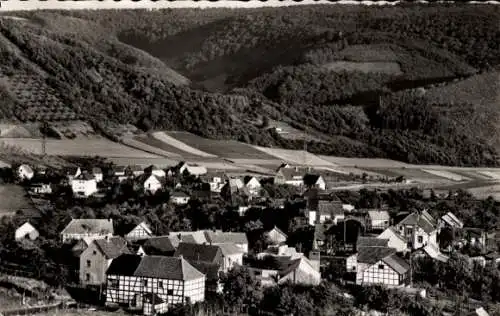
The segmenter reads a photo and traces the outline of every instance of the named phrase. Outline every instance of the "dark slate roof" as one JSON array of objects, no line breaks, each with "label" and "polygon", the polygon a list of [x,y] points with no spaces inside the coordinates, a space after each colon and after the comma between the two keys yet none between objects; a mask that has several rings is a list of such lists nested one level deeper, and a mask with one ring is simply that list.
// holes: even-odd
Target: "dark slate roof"
[{"label": "dark slate roof", "polygon": [[245,233],[235,232],[222,232],[218,231],[216,232],[210,231],[206,231],[205,234],[206,238],[209,243],[216,244],[230,243],[241,244],[248,244],[248,240],[246,235]]},{"label": "dark slate roof", "polygon": [[281,173],[286,181],[297,180],[303,180],[304,175],[306,174],[308,170],[304,168],[283,168],[278,172]]},{"label": "dark slate roof", "polygon": [[205,275],[208,282],[213,281],[218,281],[219,277],[219,275],[220,265],[216,263],[211,263],[203,262],[192,260],[188,260],[188,261],[192,266]]},{"label": "dark slate roof", "polygon": [[383,257],[383,261],[398,273],[401,274],[406,273],[410,268],[409,264],[403,259],[397,255],[395,253],[384,258]]},{"label": "dark slate roof", "polygon": [[432,218],[428,216],[427,212],[423,212],[420,214],[417,212],[415,212],[410,214],[399,223],[399,225],[414,225],[419,227],[424,230],[428,234],[435,230],[434,224]]},{"label": "dark slate roof", "polygon": [[217,246],[220,248],[223,255],[223,256],[227,256],[236,254],[240,254],[244,252],[238,247],[234,244],[230,243],[224,243],[226,244],[221,244]]},{"label": "dark slate roof", "polygon": [[133,276],[135,272],[141,261],[142,257],[138,255],[132,254],[122,254],[113,260],[107,270],[106,274],[110,275],[114,275]]},{"label": "dark slate roof", "polygon": [[75,176],[75,180],[95,180],[95,179],[94,175],[85,171],[84,170],[81,174],[76,177]]},{"label": "dark slate roof", "polygon": [[306,185],[315,185],[321,176],[316,174],[306,174],[303,178],[305,186]]},{"label": "dark slate roof", "polygon": [[175,252],[176,249],[174,244],[169,236],[160,236],[156,237],[153,237],[146,240],[143,245],[143,248],[147,254],[150,254],[157,255]]},{"label": "dark slate roof", "polygon": [[186,259],[189,260],[208,262],[215,263],[218,258],[218,255],[222,255],[221,250],[218,246],[188,243],[181,242],[178,247],[175,253],[174,257],[179,257],[181,256]]},{"label": "dark slate roof", "polygon": [[197,279],[204,277],[204,274],[199,271],[190,264],[183,258],[160,256],[144,256],[134,273],[134,276],[150,277],[155,278],[173,280],[183,280],[185,281]]},{"label": "dark slate roof", "polygon": [[280,275],[284,276],[285,275],[289,274],[292,271],[298,268],[302,260],[302,258],[298,258],[300,259],[290,260],[292,261],[288,262],[287,267],[284,268],[279,271]]},{"label": "dark slate roof", "polygon": [[359,247],[387,247],[388,245],[389,240],[387,239],[380,239],[376,237],[368,237],[360,236],[357,241],[356,246]]},{"label": "dark slate roof", "polygon": [[332,216],[332,217],[336,215],[342,215],[344,214],[344,210],[342,208],[342,203],[337,201],[323,201],[323,200],[318,202],[318,212],[321,214],[327,214]]},{"label": "dark slate roof", "polygon": [[113,234],[114,230],[113,229],[113,221],[106,219],[73,219],[63,230],[60,234],[87,234],[85,233]]},{"label": "dark slate roof", "polygon": [[107,239],[100,239],[94,240],[94,242],[107,259],[113,259],[123,254],[129,254],[130,252],[127,246],[127,241],[121,237],[114,237]]},{"label": "dark slate roof", "polygon": [[194,236],[190,234],[186,235],[181,236],[181,242],[185,243],[196,244],[197,244],[196,240]]},{"label": "dark slate roof", "polygon": [[357,258],[358,262],[364,263],[373,264],[391,255],[396,253],[396,249],[387,247],[358,247],[358,256]]}]

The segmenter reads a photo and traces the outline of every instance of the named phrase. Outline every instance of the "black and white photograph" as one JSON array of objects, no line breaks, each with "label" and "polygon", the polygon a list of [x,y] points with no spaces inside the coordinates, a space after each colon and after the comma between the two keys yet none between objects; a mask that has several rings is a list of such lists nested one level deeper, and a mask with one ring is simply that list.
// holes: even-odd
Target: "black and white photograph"
[{"label": "black and white photograph", "polygon": [[81,316],[500,316],[500,7],[498,2],[430,1],[199,0],[117,1],[0,0],[0,316]]}]

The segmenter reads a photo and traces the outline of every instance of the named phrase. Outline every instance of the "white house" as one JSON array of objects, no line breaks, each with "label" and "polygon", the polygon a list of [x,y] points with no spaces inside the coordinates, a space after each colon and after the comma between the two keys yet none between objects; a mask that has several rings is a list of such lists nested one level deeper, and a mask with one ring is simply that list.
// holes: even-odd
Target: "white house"
[{"label": "white house", "polygon": [[405,252],[408,250],[407,247],[407,242],[405,238],[401,235],[399,233],[395,228],[391,226],[385,230],[379,235],[378,234],[377,238],[388,240],[388,246],[397,250],[397,252]]},{"label": "white house", "polygon": [[72,219],[70,223],[63,229],[61,233],[62,241],[65,242],[87,238],[87,241],[108,237],[108,238],[112,237],[114,232],[113,223],[113,219]]},{"label": "white house", "polygon": [[390,216],[388,212],[389,211],[381,210],[368,210],[368,223],[367,223],[371,231],[372,230],[379,230],[379,231],[387,229],[390,225]]},{"label": "white house", "polygon": [[280,279],[278,280],[278,284],[289,282],[296,284],[320,285],[321,280],[321,276],[320,272],[316,269],[315,265],[309,260],[303,256],[301,258],[293,260],[288,267],[280,272]]},{"label": "white house", "polygon": [[212,192],[220,193],[223,186],[224,186],[225,182],[224,182],[222,177],[218,176],[213,176],[209,181],[210,187]]},{"label": "white house", "polygon": [[174,191],[170,197],[170,201],[174,204],[179,205],[184,205],[188,203],[190,199],[190,196],[185,193],[181,191],[176,191],[175,193]]},{"label": "white house", "polygon": [[277,172],[275,176],[274,181],[276,184],[285,184],[293,186],[300,187],[304,186],[304,175],[306,174],[307,170],[302,168],[282,168],[277,171]]},{"label": "white house", "polygon": [[153,194],[155,193],[162,188],[162,184],[158,177],[154,175],[146,175],[142,176],[141,176],[140,180],[142,183],[144,190],[145,193],[149,193]]},{"label": "white house", "polygon": [[51,194],[52,192],[52,186],[49,184],[39,183],[41,184],[35,184],[31,186],[31,192],[35,193],[36,194]]},{"label": "white house", "polygon": [[130,232],[125,235],[126,240],[142,240],[147,239],[151,237],[153,237],[153,233],[148,224],[147,223],[143,221],[134,227]]},{"label": "white house", "polygon": [[87,173],[82,173],[71,180],[71,185],[73,193],[75,197],[87,197],[97,192],[97,182],[95,178],[91,175]]},{"label": "white house", "polygon": [[166,177],[166,172],[163,170],[154,165],[152,165],[150,166],[144,170],[145,172],[146,173],[154,175],[159,178],[163,178]]},{"label": "white house", "polygon": [[234,244],[241,249],[244,253],[248,253],[248,241],[247,237],[245,233],[234,232],[210,231],[205,231],[205,237],[208,244],[214,245],[229,244],[233,243]]},{"label": "white house", "polygon": [[335,201],[326,201],[322,200],[318,202],[317,209],[311,209],[308,211],[309,219],[309,224],[312,226],[330,221],[336,225],[340,221],[344,220],[345,216],[344,210],[342,208],[342,204],[340,204]]},{"label": "white house", "polygon": [[196,176],[198,176],[203,175],[207,173],[207,171],[206,167],[197,165],[195,164],[189,164],[184,162],[184,163],[181,164],[179,168],[179,173],[182,174],[186,171],[190,174]]},{"label": "white house", "polygon": [[413,249],[418,249],[427,245],[428,244],[432,244],[437,245],[437,233],[436,224],[433,218],[426,210],[419,212],[415,212],[409,215],[396,225],[396,230],[406,239],[408,244],[408,248]]},{"label": "white house", "polygon": [[32,168],[29,165],[25,164],[21,164],[17,169],[17,175],[20,180],[31,180],[34,176],[34,172]]},{"label": "white house", "polygon": [[259,180],[255,177],[251,176],[248,176],[244,178],[243,182],[246,187],[251,195],[256,196],[260,194],[261,189],[261,185]]},{"label": "white house", "polygon": [[438,229],[440,230],[445,227],[455,228],[458,229],[462,229],[464,226],[463,222],[455,216],[452,212],[449,212],[444,215],[438,220]]},{"label": "white house", "polygon": [[38,238],[39,234],[38,230],[34,227],[28,222],[26,222],[18,228],[16,229],[15,234],[15,239],[16,241],[20,241],[24,239],[34,240]]},{"label": "white house", "polygon": [[226,272],[236,266],[242,266],[243,264],[243,254],[244,254],[242,250],[234,244],[221,244],[217,246],[221,249],[221,250],[223,258],[223,262],[221,267],[222,271]]}]

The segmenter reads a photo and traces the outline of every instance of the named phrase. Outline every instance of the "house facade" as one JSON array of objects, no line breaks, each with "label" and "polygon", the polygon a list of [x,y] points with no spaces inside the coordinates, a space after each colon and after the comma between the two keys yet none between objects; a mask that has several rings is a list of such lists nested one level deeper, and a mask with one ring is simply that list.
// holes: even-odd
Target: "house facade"
[{"label": "house facade", "polygon": [[97,182],[95,178],[91,175],[86,173],[81,173],[80,175],[74,178],[70,181],[72,190],[75,197],[84,197],[82,198],[88,197],[98,191],[97,186]]},{"label": "house facade", "polygon": [[41,184],[36,184],[32,185],[30,191],[36,194],[51,194],[52,192],[52,187],[50,184],[40,183]]},{"label": "house facade", "polygon": [[145,304],[147,301],[144,296],[146,293],[158,296],[168,306],[179,304],[194,303],[203,301],[205,297],[205,275],[199,271],[181,257],[147,256],[135,256],[131,257],[120,257],[111,264],[107,272],[106,305],[114,305],[125,304],[140,308],[142,308],[144,315],[152,315],[160,311],[149,310],[150,305]]},{"label": "house facade", "polygon": [[287,235],[280,230],[279,228],[275,227],[269,231],[265,233],[266,237],[267,240],[273,245],[278,245],[286,242],[287,238]]},{"label": "house facade", "polygon": [[185,172],[189,173],[190,175],[199,176],[203,175],[207,173],[207,171],[206,167],[193,164],[182,163],[179,168],[179,173],[182,174]]},{"label": "house facade", "polygon": [[401,235],[399,233],[395,228],[391,226],[385,230],[379,235],[378,234],[377,238],[384,239],[388,240],[388,246],[397,250],[397,252],[405,252],[408,250],[407,243],[406,239]]},{"label": "house facade", "polygon": [[306,174],[303,179],[304,185],[308,187],[309,188],[315,188],[321,190],[326,190],[326,183],[324,179],[321,175],[311,174]]},{"label": "house facade", "polygon": [[81,284],[86,285],[98,285],[106,283],[106,271],[114,259],[124,253],[129,253],[126,240],[120,237],[108,238],[95,240],[80,254],[80,264],[79,275]]},{"label": "house facade", "polygon": [[95,167],[93,168],[92,169],[92,174],[94,177],[97,183],[102,182],[103,180],[103,173],[101,169],[102,168]]},{"label": "house facade", "polygon": [[31,180],[34,176],[34,172],[32,168],[29,165],[25,164],[21,164],[17,169],[17,175],[20,180]]},{"label": "house facade", "polygon": [[368,210],[368,219],[367,223],[368,229],[373,230],[382,231],[386,229],[390,226],[390,216],[388,212],[389,211],[381,210]]},{"label": "house facade", "polygon": [[296,284],[319,285],[321,281],[321,275],[319,271],[311,264],[307,258],[303,257],[292,261],[287,268],[280,272],[280,279],[278,280],[278,284],[289,282]]},{"label": "house facade", "polygon": [[248,253],[248,241],[247,237],[245,233],[235,232],[209,231],[205,231],[205,237],[207,242],[212,245],[229,244],[234,244],[244,252],[242,253]]},{"label": "house facade", "polygon": [[433,244],[437,245],[437,230],[433,218],[425,211],[420,212],[415,212],[409,215],[396,225],[396,229],[407,241],[407,245],[409,249],[418,249],[427,245],[428,244]]},{"label": "house facade", "polygon": [[256,196],[260,195],[260,192],[262,187],[259,180],[255,177],[251,176],[247,177],[245,177],[243,181],[245,186],[248,190],[249,192],[252,196]]},{"label": "house facade", "polygon": [[233,244],[221,244],[217,246],[221,249],[222,256],[222,260],[221,271],[226,272],[230,270],[236,266],[243,266],[243,252],[240,248]]},{"label": "house facade", "polygon": [[154,175],[147,175],[141,179],[142,181],[143,188],[145,193],[149,193],[153,194],[155,193],[162,188],[162,184],[158,177]]},{"label": "house facade", "polygon": [[18,228],[16,229],[15,234],[15,239],[16,241],[20,241],[26,239],[32,240],[36,240],[39,236],[40,235],[37,229],[28,222],[26,222]]},{"label": "house facade", "polygon": [[170,200],[173,204],[180,205],[185,205],[189,202],[190,198],[190,196],[183,192],[179,191],[172,193],[171,197],[170,195]]},{"label": "house facade", "polygon": [[128,233],[124,237],[128,240],[142,240],[147,239],[153,237],[153,233],[149,226],[146,222],[141,222],[136,226]]}]

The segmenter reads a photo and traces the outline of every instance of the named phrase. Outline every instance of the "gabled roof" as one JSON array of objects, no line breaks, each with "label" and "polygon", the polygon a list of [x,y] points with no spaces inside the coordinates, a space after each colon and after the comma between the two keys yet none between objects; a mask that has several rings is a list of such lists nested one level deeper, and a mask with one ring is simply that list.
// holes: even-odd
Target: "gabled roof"
[{"label": "gabled roof", "polygon": [[359,247],[387,247],[388,245],[389,240],[387,239],[383,239],[375,237],[366,237],[360,236],[358,238],[356,246]]},{"label": "gabled roof", "polygon": [[197,241],[193,235],[189,234],[187,235],[185,235],[181,236],[180,242],[188,243],[197,244]]},{"label": "gabled roof", "polygon": [[144,221],[141,222],[135,223],[128,225],[127,226],[128,230],[127,235],[133,232],[136,228],[141,227],[150,235],[154,234],[148,224]]},{"label": "gabled roof", "polygon": [[113,234],[114,230],[113,229],[113,223],[112,219],[72,219],[70,223],[64,228],[61,234],[85,234],[89,233],[94,234],[103,234],[101,235]]},{"label": "gabled roof", "polygon": [[138,255],[132,254],[122,254],[113,260],[110,265],[106,272],[106,274],[110,275],[114,275],[133,276],[135,272],[141,261],[142,257]]},{"label": "gabled roof", "polygon": [[128,248],[127,249],[127,244],[126,240],[119,236],[117,237],[112,237],[108,239],[100,239],[94,240],[94,242],[99,250],[100,250],[107,259],[112,259],[116,258],[122,254],[129,254],[130,252]]},{"label": "gabled roof", "polygon": [[[386,232],[386,231],[390,231],[393,235],[405,243],[407,242],[405,238],[396,230],[394,226],[390,226],[383,232],[379,235],[380,236]],[[378,238],[380,237],[376,237]]]},{"label": "gabled roof", "polygon": [[373,264],[379,261],[388,256],[396,253],[396,249],[387,247],[359,247],[357,248],[358,252],[357,261],[362,263]]},{"label": "gabled roof", "polygon": [[464,225],[462,221],[457,218],[452,212],[449,212],[447,213],[440,218],[449,225],[453,227],[463,228]]},{"label": "gabled roof", "polygon": [[260,184],[260,182],[256,177],[252,176],[245,176],[243,180],[243,183],[246,185],[253,179],[257,180]]},{"label": "gabled roof", "polygon": [[149,174],[145,173],[140,175],[135,178],[139,183],[143,183],[152,178],[161,183],[161,181],[156,175],[152,174]]},{"label": "gabled roof", "polygon": [[431,244],[429,244],[422,248],[421,247],[421,251],[425,252],[428,256],[435,260],[443,262],[447,262],[449,258],[445,255],[440,252],[438,248]]},{"label": "gabled roof", "polygon": [[305,185],[313,185],[317,184],[317,183],[321,177],[321,175],[313,174],[306,174],[305,176],[304,174],[303,180]]},{"label": "gabled roof", "polygon": [[240,254],[244,252],[238,247],[234,244],[228,243],[224,244],[217,245],[221,250],[223,256],[228,256],[238,254]]},{"label": "gabled roof", "polygon": [[219,276],[220,264],[215,263],[211,263],[196,261],[192,261],[188,260],[188,261],[192,266],[205,275],[208,282],[212,282],[217,281],[219,280]]},{"label": "gabled roof", "polygon": [[395,271],[399,274],[403,274],[407,272],[410,268],[408,263],[403,259],[394,253],[382,259],[382,261],[392,268]]},{"label": "gabled roof", "polygon": [[[207,242],[206,235],[205,237],[205,232],[200,230],[201,231],[190,231],[174,232],[170,232],[169,235],[171,237],[177,237],[178,240],[184,242],[185,238],[189,238],[187,240],[190,238],[193,238],[195,244],[196,243],[202,244]],[[191,237],[185,237],[189,235],[193,237]]]},{"label": "gabled roof", "polygon": [[215,231],[217,232],[210,231],[206,231],[205,233],[206,239],[209,243],[214,244],[232,243],[239,244],[248,244],[248,240],[246,235],[245,233],[235,232],[225,232]]},{"label": "gabled roof", "polygon": [[287,267],[279,271],[280,276],[284,276],[295,270],[299,267],[301,263],[304,263],[308,265],[312,268],[312,266],[310,262],[306,257],[303,256],[299,258],[292,260],[289,262]]},{"label": "gabled roof", "polygon": [[281,168],[278,173],[282,174],[285,180],[286,181],[290,181],[294,180],[299,181],[299,180],[303,181],[303,178],[305,174],[306,174],[308,170],[304,168]]},{"label": "gabled roof", "polygon": [[222,255],[221,249],[217,246],[200,244],[186,243],[181,242],[178,247],[174,255],[176,257],[182,257],[188,260],[200,261],[207,262],[216,263],[217,259],[218,259],[218,255]]},{"label": "gabled roof", "polygon": [[175,252],[176,248],[174,244],[176,242],[172,242],[172,238],[168,236],[159,236],[157,237],[153,237],[146,240],[143,245],[143,248],[147,254],[156,255],[160,255]]},{"label": "gabled roof", "polygon": [[400,225],[412,226],[414,225],[419,227],[429,234],[435,230],[434,224],[432,218],[427,212],[423,211],[422,213],[414,212],[410,214],[402,220],[399,224]]},{"label": "gabled roof", "polygon": [[37,230],[32,224],[27,221],[28,222],[26,222],[17,228],[16,230],[24,229],[35,230],[35,231]]},{"label": "gabled roof", "polygon": [[370,219],[373,220],[381,220],[388,221],[390,220],[390,216],[388,211],[382,210],[368,210],[367,212]]},{"label": "gabled roof", "polygon": [[185,259],[176,257],[156,256],[144,256],[134,273],[134,276],[148,277],[155,278],[173,280],[182,280],[186,281],[204,278],[204,274],[199,271],[186,261]]},{"label": "gabled roof", "polygon": [[286,234],[281,230],[277,227],[275,226],[274,225],[273,229],[272,229],[267,232],[268,234],[272,232],[272,231],[276,231],[277,233],[282,235],[286,238],[288,237],[287,234]]}]

